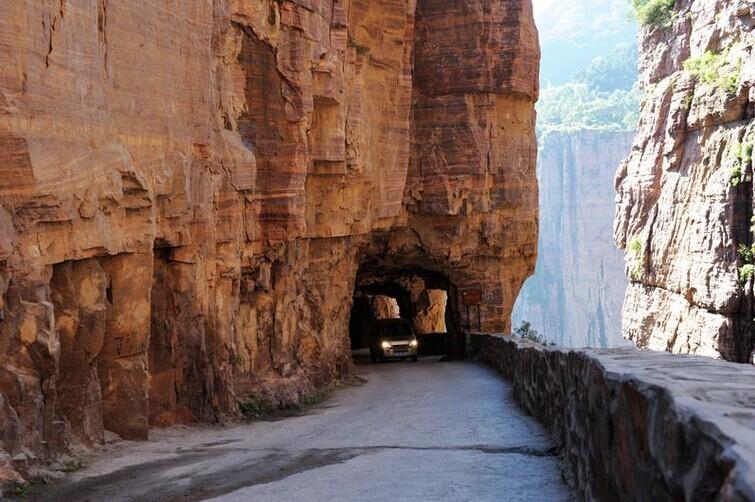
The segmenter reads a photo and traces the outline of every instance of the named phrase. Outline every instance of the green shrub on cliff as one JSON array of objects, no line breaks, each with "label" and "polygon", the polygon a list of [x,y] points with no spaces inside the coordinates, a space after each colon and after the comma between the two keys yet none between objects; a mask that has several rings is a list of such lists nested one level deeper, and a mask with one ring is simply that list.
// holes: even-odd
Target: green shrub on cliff
[{"label": "green shrub on cliff", "polygon": [[755,145],[751,142],[744,141],[734,144],[731,154],[731,169],[730,180],[733,186],[737,187],[740,183],[752,181],[747,168],[752,163],[753,155],[753,149]]},{"label": "green shrub on cliff", "polygon": [[742,285],[746,284],[749,280],[755,276],[755,265],[751,264],[746,264],[739,268],[739,280]]},{"label": "green shrub on cliff", "polygon": [[740,244],[738,247],[738,253],[742,261],[747,264],[751,264],[754,263],[755,251],[755,246],[748,246],[744,244]]},{"label": "green shrub on cliff", "polygon": [[367,55],[370,51],[369,47],[360,44],[356,42],[353,38],[349,37],[347,41],[348,47],[355,49],[357,54],[362,55]]},{"label": "green shrub on cliff", "polygon": [[631,279],[636,280],[640,278],[644,265],[643,245],[642,241],[639,237],[635,237],[628,243],[627,250],[628,255],[627,260],[630,265],[629,274]]},{"label": "green shrub on cliff", "polygon": [[728,49],[720,53],[715,53],[711,51],[706,51],[702,56],[691,58],[684,62],[684,70],[696,77],[700,83],[716,88],[723,89],[729,94],[735,94],[739,86],[741,78],[741,58],[734,61],[729,61],[729,51]]},{"label": "green shrub on cliff", "polygon": [[531,323],[526,321],[522,321],[522,325],[514,330],[513,334],[523,339],[526,339],[545,346],[551,345],[555,345],[554,343],[550,343],[541,335],[537,331],[531,327]]},{"label": "green shrub on cliff", "polygon": [[739,280],[741,284],[746,284],[755,274],[755,245],[749,246],[741,243],[738,247],[738,253],[740,260],[743,264],[740,267],[738,271]]},{"label": "green shrub on cliff", "polygon": [[675,10],[674,12],[675,0],[632,0],[632,2],[637,18],[642,25],[654,27],[663,27],[670,26],[674,18]]}]

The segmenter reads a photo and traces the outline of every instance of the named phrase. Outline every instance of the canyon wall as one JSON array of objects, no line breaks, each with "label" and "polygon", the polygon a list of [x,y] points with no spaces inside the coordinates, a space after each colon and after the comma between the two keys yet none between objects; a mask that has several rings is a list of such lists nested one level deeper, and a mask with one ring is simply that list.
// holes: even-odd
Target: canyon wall
[{"label": "canyon wall", "polygon": [[755,71],[754,41],[755,7],[751,1],[677,0],[669,26],[645,26],[641,36],[640,79],[646,95],[642,108],[639,131],[629,157],[616,176],[617,201],[615,241],[627,251],[627,271],[631,280],[624,307],[624,335],[641,347],[717,357],[743,362],[753,359],[753,221],[752,145],[755,141]]},{"label": "canyon wall", "polygon": [[521,284],[534,268],[537,232],[534,119],[539,53],[530,0],[253,0],[177,0],[169,5],[111,0],[0,0],[0,259],[0,472],[103,441],[105,429],[127,438],[148,438],[149,427],[237,417],[239,400],[251,395],[279,402],[292,402],[350,374],[349,315],[357,275],[378,276],[386,271],[424,270],[447,277],[451,304],[458,309],[458,290],[482,291],[482,326],[491,330],[509,330],[509,313]]},{"label": "canyon wall", "polygon": [[515,326],[526,320],[548,340],[567,347],[609,347],[622,344],[621,311],[626,285],[623,255],[616,247],[611,237],[615,196],[612,173],[630,149],[634,132],[583,129],[575,131],[552,131],[542,136],[538,160],[538,176],[540,191],[540,235],[538,245],[538,262],[535,275],[527,281],[516,303],[512,317]]}]

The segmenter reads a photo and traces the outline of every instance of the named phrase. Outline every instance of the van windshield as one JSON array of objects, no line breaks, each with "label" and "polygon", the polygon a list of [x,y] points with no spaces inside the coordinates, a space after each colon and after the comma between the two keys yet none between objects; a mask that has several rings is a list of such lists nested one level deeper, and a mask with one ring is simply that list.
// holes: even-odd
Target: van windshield
[{"label": "van windshield", "polygon": [[390,339],[401,338],[406,338],[412,335],[410,326],[406,323],[400,322],[394,322],[390,323],[384,323],[381,325],[380,332],[382,336]]}]

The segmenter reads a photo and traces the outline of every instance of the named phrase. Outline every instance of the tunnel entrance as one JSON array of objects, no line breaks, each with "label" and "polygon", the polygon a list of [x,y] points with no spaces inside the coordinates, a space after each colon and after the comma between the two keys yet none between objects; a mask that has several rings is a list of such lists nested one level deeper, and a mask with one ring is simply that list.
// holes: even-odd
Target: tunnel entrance
[{"label": "tunnel entrance", "polygon": [[447,358],[463,358],[465,353],[464,334],[462,330],[456,301],[457,289],[446,275],[436,271],[413,267],[394,267],[367,263],[359,267],[355,284],[353,302],[350,316],[349,331],[352,351],[357,362],[367,361],[370,343],[377,335],[377,325],[381,319],[403,319],[412,329],[418,340],[419,356],[441,356]]}]

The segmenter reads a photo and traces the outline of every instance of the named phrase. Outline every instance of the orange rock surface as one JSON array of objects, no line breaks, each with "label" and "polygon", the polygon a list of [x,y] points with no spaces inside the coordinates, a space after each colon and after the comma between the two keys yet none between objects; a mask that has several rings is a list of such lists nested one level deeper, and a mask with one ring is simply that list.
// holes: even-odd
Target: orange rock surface
[{"label": "orange rock surface", "polygon": [[508,330],[512,302],[535,263],[537,224],[534,119],[539,53],[530,0],[334,0],[238,0],[154,2],[0,0],[0,442],[0,466],[48,459],[77,445],[102,443],[105,429],[127,438],[147,438],[149,427],[237,417],[237,400],[253,394],[289,403],[351,372],[348,321],[357,272],[367,262],[376,270],[421,269],[444,275],[452,286],[448,303],[459,303],[458,290],[481,289],[483,329]]}]

